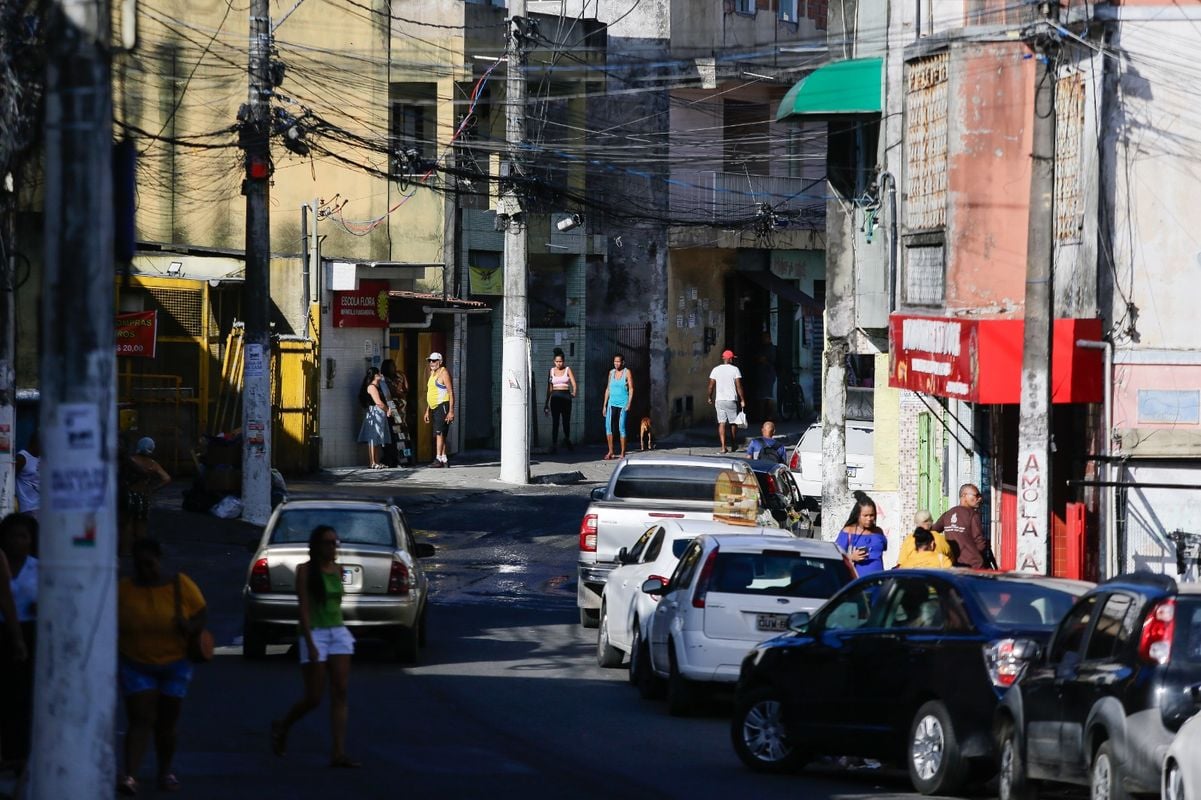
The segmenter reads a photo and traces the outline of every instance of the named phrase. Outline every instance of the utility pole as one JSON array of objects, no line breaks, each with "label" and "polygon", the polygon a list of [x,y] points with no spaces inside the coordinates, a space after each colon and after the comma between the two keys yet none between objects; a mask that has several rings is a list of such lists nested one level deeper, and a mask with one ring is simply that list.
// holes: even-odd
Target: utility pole
[{"label": "utility pole", "polygon": [[1019,524],[1017,547],[1017,570],[1045,575],[1048,571],[1051,480],[1050,443],[1052,338],[1054,314],[1054,212],[1056,81],[1055,63],[1058,46],[1053,27],[1058,20],[1058,2],[1042,3],[1040,9],[1051,25],[1038,25],[1027,39],[1035,54],[1035,85],[1024,319],[1024,339],[1018,449],[1018,490]]},{"label": "utility pole", "polygon": [[242,191],[246,197],[246,260],[244,289],[243,430],[242,485],[243,519],[253,524],[264,525],[270,515],[271,423],[269,396],[271,351],[269,335],[270,277],[269,185],[272,171],[269,139],[271,127],[270,99],[272,88],[270,69],[271,38],[268,0],[250,0],[249,95],[242,117],[241,144],[245,152],[245,178]]},{"label": "utility pole", "polygon": [[526,83],[524,41],[524,27],[526,23],[526,0],[509,0],[506,96],[506,135],[508,147],[507,179],[502,187],[498,213],[507,217],[504,240],[504,305],[502,355],[501,480],[509,483],[527,484],[529,480],[529,433],[530,385],[527,288],[527,230],[522,201],[521,164],[526,132],[525,117]]},{"label": "utility pole", "polygon": [[112,175],[111,26],[109,0],[57,0],[48,10],[44,171],[45,258],[42,294],[40,417],[44,454],[41,464],[40,571],[33,736],[27,796],[34,799],[95,796],[115,786],[113,739],[116,698],[116,572],[115,468],[116,436]]},{"label": "utility pole", "polygon": [[[14,462],[16,449],[15,432],[15,343],[16,333],[13,277],[16,269],[16,198],[15,187],[3,186],[0,190],[0,250],[0,515],[7,515],[14,510],[15,473]],[[10,175],[5,177],[6,182],[12,179]]]}]

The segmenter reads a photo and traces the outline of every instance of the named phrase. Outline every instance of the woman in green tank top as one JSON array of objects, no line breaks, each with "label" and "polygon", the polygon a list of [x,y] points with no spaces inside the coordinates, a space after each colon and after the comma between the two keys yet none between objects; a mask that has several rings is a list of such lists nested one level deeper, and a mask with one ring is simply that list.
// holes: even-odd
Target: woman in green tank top
[{"label": "woman in green tank top", "polygon": [[309,538],[309,561],[299,565],[296,572],[296,583],[299,602],[298,646],[304,681],[304,697],[291,708],[283,719],[271,723],[272,748],[276,755],[284,755],[288,732],[295,722],[319,706],[328,675],[331,696],[331,720],[333,747],[331,767],[357,768],[361,764],[345,754],[345,739],[348,715],[348,678],[354,639],[344,624],[341,606],[343,591],[341,568],[336,561],[338,538],[334,528],[323,524],[314,529]]}]

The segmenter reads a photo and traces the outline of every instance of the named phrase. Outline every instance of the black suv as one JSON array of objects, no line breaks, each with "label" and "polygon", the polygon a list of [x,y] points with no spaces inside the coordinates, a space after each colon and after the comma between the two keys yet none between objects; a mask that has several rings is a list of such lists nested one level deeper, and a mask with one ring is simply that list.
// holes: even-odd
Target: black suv
[{"label": "black suv", "polygon": [[1081,598],[1061,621],[1045,653],[1036,653],[999,708],[996,728],[1000,758],[1000,798],[1004,800],[1033,796],[1036,780],[1090,785],[1092,796],[1120,800],[1130,793],[1158,793],[1162,761],[1176,731],[1196,710],[1201,681],[1201,586],[1178,585],[1170,577],[1137,572],[1105,582]]},{"label": "black suv", "polygon": [[1039,577],[958,570],[894,570],[862,578],[846,586],[809,619],[801,613],[789,619],[795,633],[764,642],[749,653],[741,667],[731,731],[733,747],[746,766],[763,772],[795,769],[819,755],[856,755],[905,763],[915,788],[927,794],[951,793],[967,778],[973,762],[984,771],[996,767],[992,724],[999,699],[1023,667],[1014,641],[1047,641],[1058,620],[1093,584]]}]

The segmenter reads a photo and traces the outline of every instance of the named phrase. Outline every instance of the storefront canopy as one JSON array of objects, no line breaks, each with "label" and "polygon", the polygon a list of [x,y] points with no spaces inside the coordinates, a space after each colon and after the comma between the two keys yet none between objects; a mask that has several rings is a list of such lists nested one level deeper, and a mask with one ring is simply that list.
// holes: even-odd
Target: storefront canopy
[{"label": "storefront canopy", "polygon": [[785,95],[777,111],[776,121],[796,118],[808,119],[881,114],[882,110],[882,74],[883,58],[871,57],[835,62],[821,67],[800,80]]}]

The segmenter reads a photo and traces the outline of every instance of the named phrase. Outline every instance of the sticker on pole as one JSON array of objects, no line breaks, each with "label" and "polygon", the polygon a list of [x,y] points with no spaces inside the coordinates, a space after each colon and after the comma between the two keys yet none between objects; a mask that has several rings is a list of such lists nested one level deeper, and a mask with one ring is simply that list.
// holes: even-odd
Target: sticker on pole
[{"label": "sticker on pole", "polygon": [[106,493],[106,470],[101,455],[101,435],[99,423],[99,410],[95,404],[61,404],[56,410],[56,419],[45,437],[45,452],[48,457],[43,464],[42,488],[46,496],[46,504],[57,511],[74,512],[98,512],[103,505]]},{"label": "sticker on pole", "polygon": [[251,378],[256,378],[263,377],[266,373],[264,353],[264,347],[260,344],[252,343],[246,345],[244,356],[245,360],[244,365],[244,377]]}]

